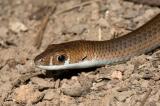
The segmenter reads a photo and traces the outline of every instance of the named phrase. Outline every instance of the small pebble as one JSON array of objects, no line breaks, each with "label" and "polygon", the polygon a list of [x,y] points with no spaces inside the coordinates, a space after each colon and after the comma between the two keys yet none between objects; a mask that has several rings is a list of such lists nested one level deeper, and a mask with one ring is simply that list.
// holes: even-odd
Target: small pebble
[{"label": "small pebble", "polygon": [[122,91],[124,92],[120,92],[120,93],[116,95],[116,97],[119,101],[123,102],[129,97],[135,93],[132,91]]},{"label": "small pebble", "polygon": [[61,87],[62,92],[66,95],[73,96],[81,96],[82,92],[83,92],[83,88],[79,82],[74,80],[70,80],[72,81],[68,81],[68,83],[63,83]]},{"label": "small pebble", "polygon": [[39,102],[44,96],[44,93],[39,92],[37,89],[33,88],[33,86],[31,85],[24,85],[20,86],[20,87],[15,89],[14,94],[13,101],[17,102],[18,103],[27,104],[31,104]]},{"label": "small pebble", "polygon": [[32,77],[34,78],[31,78],[32,83],[37,84],[39,87],[39,89],[50,88],[54,88],[55,84],[53,81],[46,80],[41,78],[36,77]]},{"label": "small pebble", "polygon": [[10,21],[9,26],[9,27],[13,32],[18,33],[22,31],[23,32],[24,32],[28,30],[27,26],[22,23],[23,22],[17,21]]}]

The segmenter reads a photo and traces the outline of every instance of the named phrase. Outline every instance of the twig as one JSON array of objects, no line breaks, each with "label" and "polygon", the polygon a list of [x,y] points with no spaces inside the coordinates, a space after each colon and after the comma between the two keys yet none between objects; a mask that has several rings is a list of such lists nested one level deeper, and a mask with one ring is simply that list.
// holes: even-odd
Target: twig
[{"label": "twig", "polygon": [[55,14],[55,16],[57,16],[66,12],[67,12],[71,11],[77,8],[89,5],[93,2],[97,2],[99,0],[96,0],[92,1],[87,1],[76,5],[65,10],[63,10]]},{"label": "twig", "polygon": [[49,16],[54,12],[55,8],[54,6],[46,16],[45,16],[40,25],[40,29],[39,27],[37,34],[36,35],[35,43],[34,45],[38,50],[40,48],[42,41],[44,33],[45,30],[49,20]]},{"label": "twig", "polygon": [[[49,20],[49,16],[52,14],[55,9],[55,8],[56,7],[52,8],[51,12],[46,15],[42,21],[41,25],[39,26],[41,26],[38,31],[37,34],[35,41],[35,45],[37,49],[39,49],[41,45],[44,33],[46,27]],[[78,4],[65,10],[59,12],[54,15],[54,18],[57,17],[57,16],[62,14],[66,12],[72,11],[74,9],[81,7],[86,6],[92,3],[92,2],[96,2],[99,0],[95,0],[93,1],[89,1]]]}]

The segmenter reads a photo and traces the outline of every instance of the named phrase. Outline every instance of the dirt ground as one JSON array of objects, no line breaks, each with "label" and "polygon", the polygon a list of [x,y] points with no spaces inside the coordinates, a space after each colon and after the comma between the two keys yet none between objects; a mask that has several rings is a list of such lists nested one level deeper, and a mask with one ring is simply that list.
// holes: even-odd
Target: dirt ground
[{"label": "dirt ground", "polygon": [[35,67],[33,60],[35,56],[41,52],[50,44],[82,39],[89,40],[107,40],[112,39],[130,32],[144,24],[158,13],[160,12],[159,8],[146,5],[138,4],[121,0],[90,0],[92,1],[84,0],[0,0],[0,105],[5,106],[20,106],[25,105],[30,106],[34,105],[35,106],[160,106],[160,51],[157,50],[152,53],[135,57],[123,64],[112,65],[108,65],[104,67],[91,69],[59,71],[58,72],[52,71],[46,71]]}]

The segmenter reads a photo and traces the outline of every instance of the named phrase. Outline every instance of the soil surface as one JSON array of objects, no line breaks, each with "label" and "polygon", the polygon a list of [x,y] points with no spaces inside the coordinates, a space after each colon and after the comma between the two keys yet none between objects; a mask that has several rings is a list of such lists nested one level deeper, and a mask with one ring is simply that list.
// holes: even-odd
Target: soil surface
[{"label": "soil surface", "polygon": [[158,50],[151,53],[135,57],[125,63],[113,65],[107,65],[104,67],[90,69],[58,71],[46,71],[35,67],[33,61],[36,55],[43,51],[49,44],[83,39],[88,40],[109,40],[121,36],[134,30],[145,23],[160,12],[160,8],[156,7],[129,2],[121,0],[90,0],[92,1],[84,0],[0,0],[0,105],[7,106],[20,106],[24,105],[35,106],[107,106],[160,106],[160,51]]}]

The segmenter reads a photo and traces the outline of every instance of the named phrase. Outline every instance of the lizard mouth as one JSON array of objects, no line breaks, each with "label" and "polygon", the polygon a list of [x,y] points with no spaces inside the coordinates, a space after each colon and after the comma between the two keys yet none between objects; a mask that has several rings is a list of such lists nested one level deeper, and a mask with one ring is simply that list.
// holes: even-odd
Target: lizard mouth
[{"label": "lizard mouth", "polygon": [[103,64],[97,61],[93,60],[90,61],[86,60],[87,61],[83,61],[76,63],[69,64],[57,65],[38,65],[36,66],[42,69],[49,70],[59,70],[74,69],[81,69],[85,68],[94,67],[100,66]]}]

